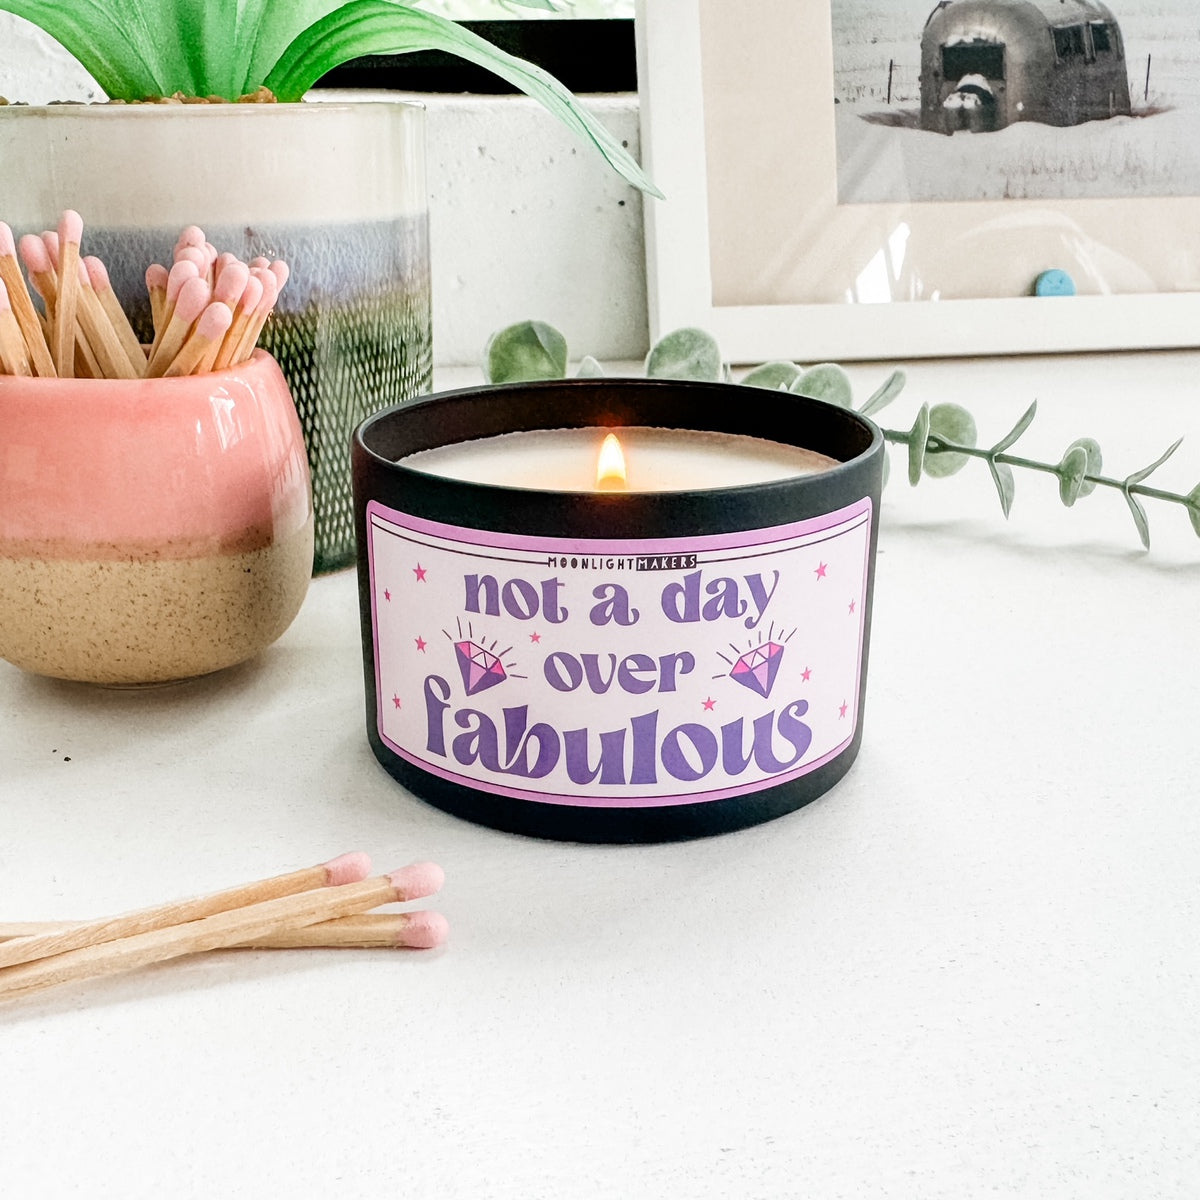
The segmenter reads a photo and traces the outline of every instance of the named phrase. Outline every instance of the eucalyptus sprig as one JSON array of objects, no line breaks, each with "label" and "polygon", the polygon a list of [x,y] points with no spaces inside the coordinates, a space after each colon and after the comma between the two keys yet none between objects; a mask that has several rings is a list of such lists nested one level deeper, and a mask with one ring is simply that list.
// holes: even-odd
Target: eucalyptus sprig
[{"label": "eucalyptus sprig", "polygon": [[[1144,549],[1150,546],[1149,519],[1141,499],[1153,499],[1184,507],[1194,532],[1200,537],[1200,483],[1185,495],[1145,485],[1144,481],[1173,455],[1183,439],[1177,440],[1152,463],[1122,478],[1104,475],[1101,448],[1090,436],[1073,440],[1057,464],[1008,453],[1033,423],[1037,409],[1035,400],[1007,434],[989,448],[978,447],[976,421],[967,409],[956,403],[922,404],[909,430],[881,429],[886,442],[906,446],[907,479],[914,487],[924,476],[943,479],[959,472],[974,458],[986,462],[1006,518],[1010,515],[1015,493],[1015,468],[1056,476],[1060,500],[1068,508],[1100,487],[1115,489],[1123,495]],[[492,383],[565,378],[568,370],[568,346],[562,333],[542,321],[526,321],[504,328],[492,336],[485,351],[484,373]],[[702,329],[686,328],[667,334],[651,348],[643,366],[647,377],[701,381],[734,381],[714,338]],[[854,409],[851,379],[839,364],[823,363],[806,368],[788,361],[772,361],[753,368],[741,378],[740,384],[813,397],[849,409]],[[902,370],[895,370],[856,411],[872,417],[898,397],[907,382]],[[596,376],[605,373],[595,359],[587,356],[580,364],[578,376]]]},{"label": "eucalyptus sprig", "polygon": [[[579,136],[592,143],[611,166],[631,184],[654,195],[660,195],[615,136],[579,105],[574,96],[547,71],[501,50],[448,18],[413,7],[417,0],[0,0],[0,8],[30,21],[60,43],[91,74],[110,99],[132,102],[175,95],[232,100],[251,97],[265,89],[281,102],[295,102],[329,70],[360,56],[435,50],[449,53],[493,72],[533,98]],[[547,9],[549,0],[514,0],[528,7]]]}]

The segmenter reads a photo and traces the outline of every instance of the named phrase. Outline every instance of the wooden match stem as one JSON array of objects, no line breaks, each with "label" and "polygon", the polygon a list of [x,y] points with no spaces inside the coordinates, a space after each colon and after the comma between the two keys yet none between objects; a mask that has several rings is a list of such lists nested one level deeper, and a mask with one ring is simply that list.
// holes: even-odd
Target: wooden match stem
[{"label": "wooden match stem", "polygon": [[328,879],[327,866],[321,864],[263,880],[241,885],[206,895],[140,909],[131,912],[62,927],[55,931],[23,937],[0,944],[0,968],[68,952],[80,948],[186,923],[250,904],[291,895],[326,886]]},{"label": "wooden match stem", "polygon": [[34,371],[38,376],[49,377],[56,374],[52,358],[40,324],[36,310],[26,288],[26,284],[16,257],[12,255],[0,256],[0,280],[6,287],[13,312],[21,332]]},{"label": "wooden match stem", "polygon": [[334,887],[326,887],[256,903],[189,922],[70,951],[0,970],[0,999],[13,999],[55,986],[122,972],[168,959],[241,944],[288,929],[365,912],[380,905],[408,899],[387,875]]},{"label": "wooden match stem", "polygon": [[[78,321],[98,363],[103,378],[138,379],[142,373],[133,366],[97,294],[91,286],[81,282],[78,291]],[[144,355],[141,362],[144,368],[145,362]]]},{"label": "wooden match stem", "polygon": [[[239,949],[348,948],[384,948],[405,946],[404,932],[413,919],[412,913],[363,913],[316,923],[312,925],[283,930],[230,948]],[[74,923],[58,922],[0,922],[0,943],[14,938],[47,933],[61,933],[71,928]]]},{"label": "wooden match stem", "polygon": [[57,295],[53,325],[53,352],[56,369],[60,377],[69,378],[75,375],[74,358],[79,292],[78,272],[79,268],[79,244],[69,240],[60,244]]}]

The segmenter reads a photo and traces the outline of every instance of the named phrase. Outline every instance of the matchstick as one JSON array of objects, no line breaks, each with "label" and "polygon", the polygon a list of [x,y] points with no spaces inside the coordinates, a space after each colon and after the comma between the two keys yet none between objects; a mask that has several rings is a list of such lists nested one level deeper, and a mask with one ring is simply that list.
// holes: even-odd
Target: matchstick
[{"label": "matchstick", "polygon": [[14,238],[9,226],[0,220],[0,280],[7,288],[10,304],[24,340],[34,373],[39,376],[48,377],[56,374],[52,358],[33,303],[28,293],[18,260]]},{"label": "matchstick", "polygon": [[198,897],[151,907],[116,916],[70,925],[67,929],[17,938],[0,944],[0,967],[7,967],[189,922],[250,904],[283,897],[317,888],[343,885],[367,878],[371,864],[365,854],[354,852],[340,856],[322,864]]},{"label": "matchstick", "polygon": [[155,263],[148,267],[145,274],[145,281],[151,308],[152,323],[156,334],[165,327],[166,297],[169,275],[167,268],[160,264]]},{"label": "matchstick", "polygon": [[161,372],[163,377],[175,377],[199,373],[209,369],[232,322],[232,312],[224,303],[212,302],[204,309],[176,356]]},{"label": "matchstick", "polygon": [[247,327],[237,348],[234,352],[233,363],[237,364],[248,359],[254,350],[266,321],[273,309],[277,299],[279,287],[277,276],[267,268],[255,268],[251,267],[251,277],[260,279],[263,287],[262,297],[251,316]]},{"label": "matchstick", "polygon": [[11,375],[26,376],[34,375],[20,327],[14,315],[5,284],[0,280],[0,371]]},{"label": "matchstick", "polygon": [[419,899],[440,889],[444,874],[436,864],[422,862],[385,875],[335,887],[326,887],[246,905],[194,920],[12,966],[0,972],[0,1000],[36,993],[47,988],[128,970],[177,957],[250,942],[261,937],[339,917],[364,913],[383,904]]},{"label": "matchstick", "polygon": [[82,234],[82,218],[73,210],[66,210],[60,217],[58,232],[57,295],[53,325],[53,338],[52,351],[56,369],[61,378],[75,377],[75,349],[79,288],[78,272]]},{"label": "matchstick", "polygon": [[[78,305],[78,321],[99,366],[101,379],[139,379],[142,373],[130,360],[98,296],[93,289],[85,263],[81,261],[78,265],[79,282]],[[141,366],[145,367],[145,359],[143,355]]]},{"label": "matchstick", "polygon": [[199,276],[199,271],[195,263],[186,259],[172,265],[167,276],[160,322],[156,323],[155,336],[148,355],[152,358],[159,346],[170,322],[178,296],[184,283]]},{"label": "matchstick", "polygon": [[[371,948],[432,948],[446,941],[448,925],[443,915],[430,909],[401,913],[365,913],[319,922],[313,925],[284,930],[239,945],[230,949]],[[12,938],[45,933],[60,933],[72,928],[72,922],[9,922],[0,924],[0,945]]]},{"label": "matchstick", "polygon": [[234,363],[234,357],[251,322],[262,296],[263,288],[261,279],[251,275],[248,279],[241,297],[235,309],[233,322],[223,341],[214,363],[214,369],[219,370],[226,368]]},{"label": "matchstick", "polygon": [[148,360],[145,377],[150,378],[160,377],[179,352],[191,330],[192,326],[209,303],[210,293],[206,282],[198,276],[193,276],[185,281],[179,291],[161,338],[157,338]]},{"label": "matchstick", "polygon": [[97,256],[86,256],[83,261],[86,268],[90,286],[98,299],[107,318],[114,330],[126,356],[137,378],[144,373],[147,357],[112,287],[107,268]]}]

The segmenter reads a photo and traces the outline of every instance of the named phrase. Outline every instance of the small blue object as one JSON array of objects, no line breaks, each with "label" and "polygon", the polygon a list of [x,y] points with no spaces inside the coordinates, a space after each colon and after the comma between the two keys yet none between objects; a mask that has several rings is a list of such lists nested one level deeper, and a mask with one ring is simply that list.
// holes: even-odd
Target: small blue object
[{"label": "small blue object", "polygon": [[1037,277],[1034,284],[1034,295],[1039,296],[1072,296],[1076,294],[1075,284],[1069,274],[1062,270],[1054,269],[1040,273]]}]

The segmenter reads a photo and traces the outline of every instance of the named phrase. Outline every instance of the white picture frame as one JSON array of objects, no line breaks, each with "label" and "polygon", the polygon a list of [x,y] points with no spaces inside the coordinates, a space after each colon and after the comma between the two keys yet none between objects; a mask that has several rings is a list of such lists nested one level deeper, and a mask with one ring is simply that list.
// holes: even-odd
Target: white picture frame
[{"label": "white picture frame", "polygon": [[[894,360],[905,358],[1191,347],[1200,344],[1200,198],[1192,196],[842,205],[838,203],[831,0],[757,0],[752,6],[720,0],[640,0],[637,19],[643,163],[666,199],[646,201],[647,278],[651,340],[683,326],[699,326],[715,336],[729,362]],[[864,263],[885,273],[894,289],[898,273],[888,259],[900,229],[927,259],[923,275],[944,271],[952,287],[927,287],[932,297],[867,303],[854,299]],[[1078,295],[1050,297],[1029,294],[1038,273],[1061,269],[1077,278]],[[848,291],[845,270],[859,271]]]}]

